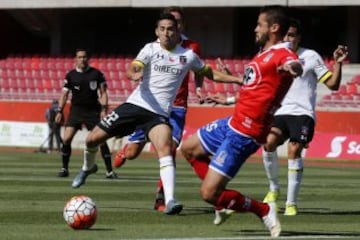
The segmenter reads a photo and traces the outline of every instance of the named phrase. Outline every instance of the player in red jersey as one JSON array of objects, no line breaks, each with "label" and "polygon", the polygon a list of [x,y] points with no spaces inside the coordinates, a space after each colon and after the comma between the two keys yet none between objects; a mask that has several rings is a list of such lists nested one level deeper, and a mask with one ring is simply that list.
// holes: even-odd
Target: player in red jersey
[{"label": "player in red jersey", "polygon": [[[243,195],[239,192],[227,188],[227,184],[237,173],[246,159],[258,149],[260,145],[265,143],[267,134],[269,133],[274,114],[295,77],[301,75],[302,67],[295,54],[285,47],[282,41],[288,29],[288,20],[282,6],[265,6],[260,11],[255,31],[257,44],[262,48],[249,64],[244,73],[243,84],[240,90],[234,113],[229,119],[215,121],[202,128],[195,134],[183,142],[181,150],[186,159],[191,163],[195,171],[203,180],[200,192],[203,200],[215,206],[216,209],[230,209],[229,213],[249,211],[257,215],[268,229],[272,237],[279,237],[281,228],[277,215],[275,203],[262,203]],[[203,160],[210,155],[214,156],[209,163]],[[226,218],[226,211],[224,217],[220,222]]]},{"label": "player in red jersey", "polygon": [[[184,79],[181,86],[178,91],[175,99],[170,117],[170,123],[172,126],[173,145],[172,149],[174,160],[176,154],[176,150],[181,141],[185,123],[185,118],[187,110],[187,106],[189,91],[189,86],[190,72]],[[129,143],[124,146],[115,156],[113,166],[117,168],[122,166],[126,161],[126,159],[135,159],[140,154],[146,143],[145,137],[142,131],[135,131],[129,138]],[[179,32],[184,33],[184,26],[183,13],[182,8],[175,6],[164,8],[163,13],[169,13],[173,15],[177,21]],[[165,207],[162,182],[159,179],[154,209],[159,211],[163,211]],[[183,33],[180,40],[182,47],[191,48],[196,54],[200,55],[200,47],[198,43],[188,38]],[[202,77],[195,73],[196,93],[201,102],[202,98],[201,93]]]}]

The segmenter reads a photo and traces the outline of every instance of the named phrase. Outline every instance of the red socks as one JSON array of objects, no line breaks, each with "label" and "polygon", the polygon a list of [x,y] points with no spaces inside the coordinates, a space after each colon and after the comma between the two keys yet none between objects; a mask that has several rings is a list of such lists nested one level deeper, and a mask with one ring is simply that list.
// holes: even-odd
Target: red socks
[{"label": "red socks", "polygon": [[205,159],[191,159],[187,161],[192,165],[193,169],[197,175],[201,180],[205,180],[204,179],[207,173],[209,167],[208,166],[210,162],[210,159],[209,158]]},{"label": "red socks", "polygon": [[242,212],[247,211],[252,212],[257,215],[257,216],[262,217],[268,214],[269,210],[269,208],[268,204],[260,202],[257,201],[249,198],[236,191],[232,190],[227,190],[227,189],[222,192],[222,193],[218,199],[216,208],[218,208],[222,207],[228,209],[232,209],[238,212]]}]

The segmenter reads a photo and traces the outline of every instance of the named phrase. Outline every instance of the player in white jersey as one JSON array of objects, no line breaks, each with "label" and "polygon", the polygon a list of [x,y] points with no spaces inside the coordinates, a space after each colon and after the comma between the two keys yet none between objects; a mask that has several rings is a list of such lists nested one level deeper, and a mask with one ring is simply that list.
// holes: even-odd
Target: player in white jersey
[{"label": "player in white jersey", "polygon": [[284,215],[291,216],[297,215],[297,198],[302,179],[302,174],[304,166],[304,160],[301,155],[302,151],[311,141],[314,135],[315,117],[316,88],[318,82],[325,84],[331,90],[336,90],[340,87],[341,77],[342,63],[348,54],[346,46],[338,46],[333,55],[335,61],[332,72],[327,68],[323,60],[317,52],[313,50],[300,47],[299,45],[301,38],[301,28],[299,20],[292,20],[287,34],[283,40],[292,43],[292,50],[298,54],[299,58],[303,65],[303,72],[302,76],[295,79],[287,94],[283,100],[280,108],[276,111],[273,126],[267,138],[267,142],[264,146],[263,151],[263,162],[266,173],[269,180],[269,190],[263,202],[272,202],[277,200],[280,192],[280,187],[278,177],[278,158],[276,149],[288,139],[288,184],[286,205]]},{"label": "player in white jersey", "polygon": [[159,157],[160,169],[160,174],[163,184],[166,207],[164,213],[170,215],[179,213],[182,209],[182,205],[177,202],[174,197],[175,181],[175,168],[171,151],[172,141],[171,128],[169,122],[169,115],[176,93],[182,82],[186,74],[190,70],[196,72],[216,81],[241,82],[241,78],[226,75],[212,69],[204,64],[199,58],[191,49],[182,47],[178,45],[180,36],[176,20],[172,14],[162,14],[159,19],[155,31],[159,41],[147,44],[140,52],[127,71],[127,76],[130,80],[141,82],[129,97],[125,103],[120,105],[104,118],[101,121],[88,135],[84,152],[84,163],[82,168],[73,181],[72,187],[77,188],[84,184],[87,176],[97,171],[97,166],[95,163],[95,156],[99,144],[114,136],[121,137],[126,136],[138,129],[142,130],[153,145]]}]

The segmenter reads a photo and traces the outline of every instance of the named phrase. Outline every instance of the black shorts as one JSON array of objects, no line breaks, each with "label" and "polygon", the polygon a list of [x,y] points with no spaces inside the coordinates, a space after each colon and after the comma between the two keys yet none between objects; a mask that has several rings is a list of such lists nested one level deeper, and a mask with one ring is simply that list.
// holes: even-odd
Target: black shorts
[{"label": "black shorts", "polygon": [[272,126],[281,130],[283,137],[283,142],[288,139],[292,142],[296,142],[304,144],[310,143],[313,138],[314,134],[314,130],[315,124],[314,119],[306,115],[295,116],[293,115],[276,115]]},{"label": "black shorts", "polygon": [[73,127],[78,130],[82,129],[84,125],[88,130],[92,130],[100,121],[100,113],[101,112],[92,110],[93,111],[78,109],[80,108],[72,108],[65,126],[69,127]]},{"label": "black shorts", "polygon": [[157,125],[162,124],[167,124],[171,129],[171,126],[167,117],[154,113],[136,105],[128,103],[124,103],[116,108],[101,121],[98,126],[111,136],[122,137],[129,135],[136,130],[141,129],[145,134],[147,141],[148,139],[147,135],[151,128]]}]

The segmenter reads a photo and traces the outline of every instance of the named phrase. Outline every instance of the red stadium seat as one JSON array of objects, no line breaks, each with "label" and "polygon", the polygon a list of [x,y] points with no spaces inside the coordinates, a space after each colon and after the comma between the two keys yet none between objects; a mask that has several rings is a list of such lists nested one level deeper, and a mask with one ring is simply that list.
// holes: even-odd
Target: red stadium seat
[{"label": "red stadium seat", "polygon": [[5,68],[9,70],[14,70],[15,68],[14,60],[10,60],[8,59],[5,64]]},{"label": "red stadium seat", "polygon": [[47,70],[47,63],[43,61],[40,61],[39,64],[39,70]]},{"label": "red stadium seat", "polygon": [[115,63],[115,65],[117,70],[120,71],[125,72],[126,70],[126,66],[125,68],[126,64],[125,59],[121,58]]},{"label": "red stadium seat", "polygon": [[131,81],[129,80],[125,80],[121,81],[121,88],[125,90],[131,90],[132,88]]},{"label": "red stadium seat", "polygon": [[347,90],[348,93],[353,94],[354,94],[354,95],[359,93],[358,88],[358,84],[354,83],[348,83]]},{"label": "red stadium seat", "polygon": [[0,69],[0,77],[3,78],[7,78],[7,71],[4,69]]},{"label": "red stadium seat", "polygon": [[211,81],[204,81],[203,86],[203,91],[207,94],[215,94],[216,92],[215,83],[214,83]]},{"label": "red stadium seat", "polygon": [[65,71],[69,71],[73,69],[74,67],[74,62],[75,61],[71,60],[72,61],[66,60],[64,64],[64,69]]},{"label": "red stadium seat", "polygon": [[15,80],[16,84],[16,88],[19,88],[26,89],[26,83],[24,78],[16,78]]},{"label": "red stadium seat", "polygon": [[99,62],[99,66],[98,67],[100,71],[104,71],[103,72],[108,70],[107,67],[107,66],[106,62],[102,61],[103,62]]},{"label": "red stadium seat", "polygon": [[223,83],[214,83],[215,85],[215,91],[219,93],[224,93],[226,92],[225,88],[225,84]]},{"label": "red stadium seat", "polygon": [[32,78],[39,79],[41,77],[40,72],[39,70],[34,70],[31,72]]},{"label": "red stadium seat", "polygon": [[15,70],[11,69],[7,69],[7,77],[10,78],[16,78]]},{"label": "red stadium seat", "polygon": [[47,69],[52,70],[56,70],[57,68],[56,67],[56,63],[54,59],[50,60],[47,64]]},{"label": "red stadium seat", "polygon": [[58,70],[65,70],[65,61],[59,60],[55,63],[55,69]]},{"label": "red stadium seat", "polygon": [[0,70],[5,69],[6,65],[6,61],[4,60],[0,60]]},{"label": "red stadium seat", "polygon": [[360,84],[360,75],[355,75],[351,80],[352,83]]},{"label": "red stadium seat", "polygon": [[10,89],[10,85],[9,80],[8,78],[0,78],[0,86],[4,91],[8,91]]},{"label": "red stadium seat", "polygon": [[27,89],[35,89],[35,83],[34,79],[32,79],[26,78],[25,80],[25,84]]},{"label": "red stadium seat", "polygon": [[116,66],[115,61],[108,61],[107,64],[107,69],[110,71],[117,71],[117,67]]},{"label": "red stadium seat", "polygon": [[22,69],[16,69],[15,72],[15,76],[18,77],[23,78],[24,77],[24,73]]}]

